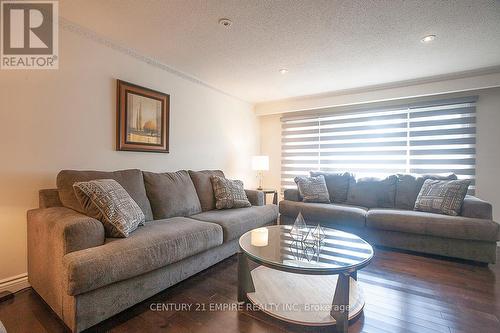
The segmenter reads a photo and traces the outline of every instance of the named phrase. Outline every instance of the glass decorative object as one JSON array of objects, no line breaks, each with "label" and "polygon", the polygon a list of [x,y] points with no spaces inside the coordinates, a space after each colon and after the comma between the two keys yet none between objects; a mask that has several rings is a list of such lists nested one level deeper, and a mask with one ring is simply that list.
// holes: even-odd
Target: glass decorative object
[{"label": "glass decorative object", "polygon": [[318,244],[322,244],[325,238],[326,238],[326,234],[323,228],[319,223],[311,232],[312,237],[313,237]]},{"label": "glass decorative object", "polygon": [[294,240],[290,243],[289,247],[294,259],[301,261],[305,259],[305,260],[309,261],[313,258],[316,253],[316,244],[313,238],[309,234],[302,240]]},{"label": "glass decorative object", "polygon": [[309,228],[308,228],[302,215],[300,211],[290,231],[290,234],[293,239],[301,242],[305,240],[309,232]]},{"label": "glass decorative object", "polygon": [[289,244],[289,248],[295,260],[301,260],[303,255],[303,253],[302,242],[294,240]]},{"label": "glass decorative object", "polygon": [[315,256],[317,250],[315,246],[314,245],[310,246],[305,244],[303,252],[304,257],[307,261],[311,261]]}]

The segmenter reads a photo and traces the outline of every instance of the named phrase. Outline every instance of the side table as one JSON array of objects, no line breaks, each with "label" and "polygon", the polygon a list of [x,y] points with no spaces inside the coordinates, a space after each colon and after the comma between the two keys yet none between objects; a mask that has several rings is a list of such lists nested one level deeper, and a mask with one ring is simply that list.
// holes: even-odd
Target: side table
[{"label": "side table", "polygon": [[278,204],[278,194],[277,190],[273,189],[258,189],[256,190],[264,192],[264,204],[267,204],[267,199],[266,199],[268,194],[273,194],[273,199],[272,203],[276,205]]}]

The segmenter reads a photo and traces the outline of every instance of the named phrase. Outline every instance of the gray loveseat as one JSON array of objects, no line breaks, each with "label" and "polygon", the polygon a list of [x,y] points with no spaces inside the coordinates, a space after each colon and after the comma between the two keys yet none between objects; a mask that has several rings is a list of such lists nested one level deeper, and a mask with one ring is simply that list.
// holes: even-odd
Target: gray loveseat
[{"label": "gray loveseat", "polygon": [[[65,170],[57,175],[57,189],[40,190],[40,208],[28,211],[28,274],[30,284],[72,331],[78,332],[90,327],[124,310],[236,253],[238,249],[238,237],[247,231],[262,226],[276,223],[279,209],[274,205],[264,205],[264,192],[250,190],[246,191],[252,207],[215,211],[215,200],[210,181],[210,175],[224,176],[221,171],[182,171],[161,174],[130,170],[107,172]],[[146,224],[140,227],[127,238],[106,238],[102,223],[83,214],[72,188],[73,182],[104,178],[117,180],[142,209],[146,217]]]},{"label": "gray loveseat", "polygon": [[279,203],[280,224],[292,224],[300,211],[308,224],[320,224],[354,233],[364,238],[372,244],[420,252],[464,259],[485,263],[495,263],[497,242],[500,232],[500,225],[492,220],[492,205],[469,194],[464,200],[460,216],[451,216],[417,211],[413,210],[416,198],[425,179],[431,178],[457,179],[453,174],[445,177],[428,175],[420,176],[405,174],[394,175],[381,181],[366,179],[357,180],[351,174],[330,174],[312,171],[312,175],[324,174],[332,203],[304,203],[297,189],[287,189],[284,193],[284,200]]}]

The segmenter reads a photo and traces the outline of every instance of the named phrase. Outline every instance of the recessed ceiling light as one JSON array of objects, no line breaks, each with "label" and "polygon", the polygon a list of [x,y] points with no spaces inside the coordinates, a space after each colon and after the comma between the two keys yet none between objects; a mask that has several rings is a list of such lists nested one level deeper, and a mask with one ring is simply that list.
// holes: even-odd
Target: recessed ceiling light
[{"label": "recessed ceiling light", "polygon": [[233,23],[230,19],[224,18],[220,18],[222,19],[219,19],[218,23],[226,28],[229,28],[232,24]]},{"label": "recessed ceiling light", "polygon": [[278,71],[282,74],[287,74],[288,73],[288,69],[283,68]]},{"label": "recessed ceiling light", "polygon": [[436,35],[430,34],[432,35],[428,35],[424,37],[420,40],[423,43],[429,43],[435,40],[436,39]]}]

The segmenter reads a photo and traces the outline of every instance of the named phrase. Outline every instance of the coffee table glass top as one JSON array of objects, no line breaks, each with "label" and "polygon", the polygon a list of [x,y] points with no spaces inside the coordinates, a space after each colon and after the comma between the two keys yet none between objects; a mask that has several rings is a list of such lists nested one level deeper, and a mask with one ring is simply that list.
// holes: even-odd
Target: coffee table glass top
[{"label": "coffee table glass top", "polygon": [[[259,263],[279,269],[306,274],[334,274],[349,270],[357,270],[367,265],[373,257],[373,249],[370,244],[354,234],[324,227],[324,238],[322,242],[311,236],[300,238],[293,233],[291,225],[281,225],[254,229],[244,234],[240,238],[239,243],[241,250],[253,260]],[[316,227],[310,226],[312,235],[312,230]]]}]

